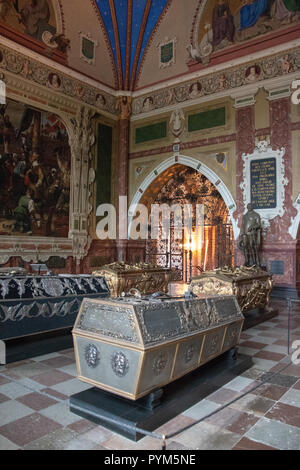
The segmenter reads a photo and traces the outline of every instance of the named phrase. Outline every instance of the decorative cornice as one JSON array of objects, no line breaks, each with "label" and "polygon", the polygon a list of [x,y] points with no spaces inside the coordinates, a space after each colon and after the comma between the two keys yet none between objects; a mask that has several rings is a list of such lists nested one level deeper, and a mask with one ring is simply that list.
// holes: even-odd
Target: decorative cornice
[{"label": "decorative cornice", "polygon": [[[55,96],[64,97],[77,102],[77,106],[82,104],[94,108],[110,117],[117,115],[116,102],[116,98],[110,94],[106,93],[102,89],[91,86],[85,81],[74,78],[66,73],[61,72],[51,64],[51,66],[44,64],[21,53],[0,45],[0,50],[3,56],[2,62],[0,64],[0,69],[7,77],[11,81],[13,76],[18,77],[24,81],[43,87],[44,90],[47,89]],[[57,75],[59,85],[53,86],[50,82],[53,75]],[[96,98],[101,95],[105,98],[102,102]],[[7,86],[12,82],[7,81],[3,76]]]},{"label": "decorative cornice", "polygon": [[[147,90],[143,90],[142,94],[135,92],[133,95],[133,115],[132,120],[148,117],[161,113],[162,109],[165,112],[173,110],[180,102],[180,106],[184,107],[228,96],[246,96],[251,95],[256,92],[260,88],[264,87],[270,89],[277,86],[282,87],[292,83],[293,80],[298,77],[300,68],[300,52],[299,47],[297,48],[283,51],[279,53],[251,60],[233,67],[228,64],[228,68],[215,68],[212,72],[206,74],[202,73],[191,81],[171,81],[173,86],[168,88],[162,87],[153,87]],[[260,74],[255,79],[252,84],[247,77],[247,73],[250,67],[255,65],[259,68]],[[292,65],[288,73],[285,73],[282,65],[283,57],[288,55]],[[151,96],[153,101],[153,107],[151,111],[142,109],[145,98]],[[193,83],[198,83],[199,87],[199,94],[195,97],[191,97],[189,93],[190,88]]]}]

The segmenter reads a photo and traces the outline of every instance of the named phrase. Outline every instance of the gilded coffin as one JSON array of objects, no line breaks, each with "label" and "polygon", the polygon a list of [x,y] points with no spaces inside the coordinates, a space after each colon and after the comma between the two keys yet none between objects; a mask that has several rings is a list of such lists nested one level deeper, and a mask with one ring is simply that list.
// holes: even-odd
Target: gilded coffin
[{"label": "gilded coffin", "polygon": [[235,295],[240,307],[243,312],[257,308],[265,308],[269,305],[270,295],[273,285],[272,274],[257,267],[243,267],[216,269],[212,271],[205,272],[201,275],[192,279],[189,290],[197,296],[218,295]]},{"label": "gilded coffin", "polygon": [[93,273],[93,275],[105,277],[107,283],[109,287],[112,297],[120,297],[124,291],[126,293],[133,289],[137,289],[142,295],[148,295],[157,292],[167,292],[170,275],[170,270],[145,263],[141,263],[134,265],[130,265],[123,262],[116,262],[103,266]]},{"label": "gilded coffin", "polygon": [[140,398],[188,373],[237,345],[239,341],[244,319],[235,296],[200,299],[183,300],[175,299],[162,300],[128,299],[84,299],[74,326],[73,333],[78,379],[100,388],[133,400]]}]

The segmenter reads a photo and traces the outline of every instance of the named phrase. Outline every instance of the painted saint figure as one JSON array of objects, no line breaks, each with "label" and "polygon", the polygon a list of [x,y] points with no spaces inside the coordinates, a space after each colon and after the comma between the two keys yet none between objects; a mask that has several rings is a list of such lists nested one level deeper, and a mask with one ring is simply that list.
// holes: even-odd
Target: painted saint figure
[{"label": "painted saint figure", "polygon": [[231,44],[234,39],[235,28],[234,24],[234,20],[227,1],[225,0],[218,0],[217,4],[214,8],[213,13],[212,25],[213,33],[213,38],[212,42],[214,47],[218,46],[226,38]]},{"label": "painted saint figure", "polygon": [[291,21],[294,19],[298,19],[296,18],[300,16],[300,0],[275,0],[274,6],[273,9],[273,16],[279,20],[286,20]]},{"label": "painted saint figure", "polygon": [[248,28],[254,26],[263,14],[269,11],[269,0],[246,0],[240,11],[240,30]]},{"label": "painted saint figure", "polygon": [[52,30],[49,32],[55,33],[55,29],[49,25],[50,15],[50,11],[49,6],[47,0],[30,0],[22,9],[19,15],[20,21],[25,27],[25,33],[39,40],[42,40],[42,35],[45,30]]}]

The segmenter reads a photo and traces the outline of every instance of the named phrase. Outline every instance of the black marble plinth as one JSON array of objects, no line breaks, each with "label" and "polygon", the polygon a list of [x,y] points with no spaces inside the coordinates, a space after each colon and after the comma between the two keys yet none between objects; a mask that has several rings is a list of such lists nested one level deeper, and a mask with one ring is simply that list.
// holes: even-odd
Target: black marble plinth
[{"label": "black marble plinth", "polygon": [[50,353],[72,348],[73,348],[73,340],[71,331],[71,328],[66,328],[58,331],[39,334],[12,339],[2,340],[0,346],[0,364],[7,364]]},{"label": "black marble plinth", "polygon": [[[97,424],[101,425],[131,440],[137,441],[145,436],[139,430],[153,431],[165,423],[211,394],[249,368],[253,365],[251,357],[239,354],[234,355],[235,350],[232,350],[187,375],[164,387],[162,395],[160,391],[156,396],[149,400],[153,404],[153,398],[161,401],[155,402],[155,406],[150,406],[146,396],[136,401],[132,401],[94,387],[70,397],[70,411]],[[105,418],[112,421],[105,421]]]},{"label": "black marble plinth", "polygon": [[250,310],[243,313],[245,318],[243,326],[243,330],[246,330],[264,322],[265,322],[277,316],[278,316],[278,309],[276,308],[268,307],[264,309],[263,308]]}]

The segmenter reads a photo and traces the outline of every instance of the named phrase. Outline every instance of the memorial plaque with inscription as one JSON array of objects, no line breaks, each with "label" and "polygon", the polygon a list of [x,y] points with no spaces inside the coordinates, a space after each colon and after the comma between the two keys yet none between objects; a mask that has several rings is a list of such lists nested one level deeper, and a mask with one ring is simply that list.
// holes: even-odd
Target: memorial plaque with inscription
[{"label": "memorial plaque with inscription", "polygon": [[273,209],[277,207],[276,176],[276,158],[268,158],[266,159],[260,159],[251,161],[250,167],[251,181],[251,202],[254,209]]}]

